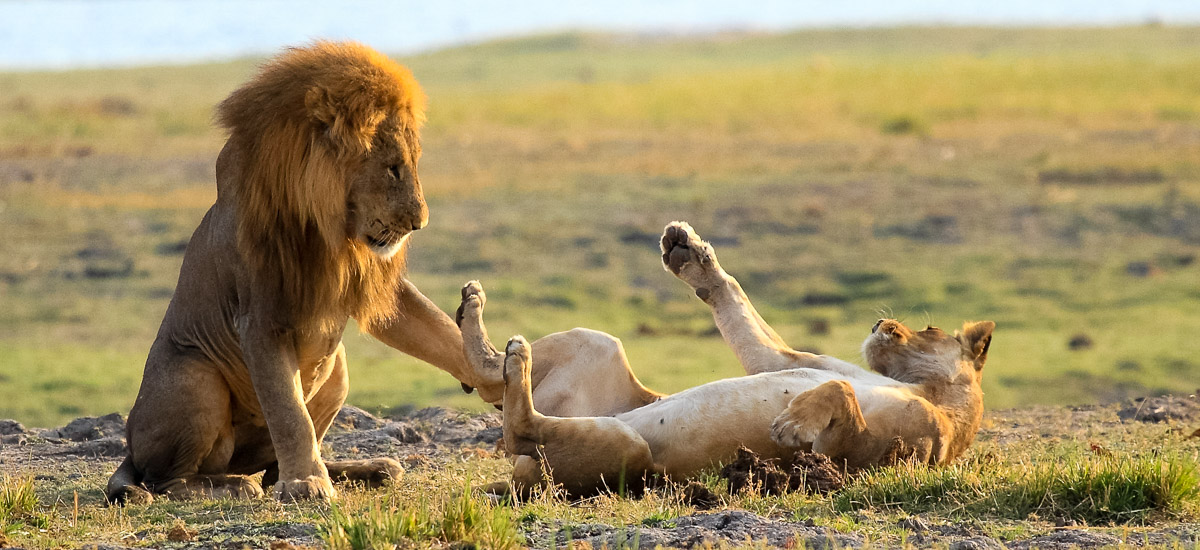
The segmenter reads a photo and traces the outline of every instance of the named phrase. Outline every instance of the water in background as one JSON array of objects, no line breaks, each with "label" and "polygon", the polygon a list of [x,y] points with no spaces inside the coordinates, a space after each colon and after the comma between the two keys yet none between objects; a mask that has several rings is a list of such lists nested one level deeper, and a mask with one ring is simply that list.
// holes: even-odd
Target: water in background
[{"label": "water in background", "polygon": [[725,0],[605,0],[601,2],[562,0],[462,0],[391,1],[387,0],[299,1],[273,0],[158,1],[150,0],[0,0],[0,69],[60,68],[190,62],[261,54],[315,38],[356,39],[391,53],[411,53],[447,45],[505,36],[574,29],[655,32],[697,32],[733,29],[779,30],[800,27],[917,24],[1088,25],[1124,24],[1151,21],[1184,23],[1200,21],[1200,2],[1193,0],[942,0],[854,0],[833,3],[826,0],[775,0],[732,2]]}]

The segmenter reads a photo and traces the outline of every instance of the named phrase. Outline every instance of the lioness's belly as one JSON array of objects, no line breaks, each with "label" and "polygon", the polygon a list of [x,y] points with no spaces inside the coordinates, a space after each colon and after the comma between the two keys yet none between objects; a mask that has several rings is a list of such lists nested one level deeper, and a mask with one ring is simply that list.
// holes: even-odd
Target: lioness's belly
[{"label": "lioness's belly", "polygon": [[816,369],[795,369],[721,380],[696,387],[615,417],[630,425],[649,443],[655,462],[674,477],[687,477],[715,464],[732,461],[739,446],[745,446],[765,458],[783,457],[796,450],[780,447],[770,437],[771,423],[787,406],[793,398],[830,380],[841,379],[850,381],[858,393],[869,393],[883,385],[903,385],[898,382],[863,370],[863,377],[847,378],[844,374]]}]

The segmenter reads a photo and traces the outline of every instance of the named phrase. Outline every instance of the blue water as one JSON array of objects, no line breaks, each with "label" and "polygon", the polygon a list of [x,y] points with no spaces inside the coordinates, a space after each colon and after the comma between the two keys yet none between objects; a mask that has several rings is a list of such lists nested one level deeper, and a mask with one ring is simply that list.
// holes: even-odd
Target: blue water
[{"label": "blue water", "polygon": [[733,29],[783,30],[802,27],[913,24],[1066,25],[1108,25],[1146,22],[1200,23],[1200,0],[917,0],[750,1],[710,0],[606,0],[594,2],[564,0],[424,1],[350,0],[346,1],[218,0],[213,1],[87,0],[0,0],[0,69],[65,68],[189,62],[261,54],[315,38],[356,39],[388,52],[409,53],[496,37],[575,29],[652,32],[696,32]]}]

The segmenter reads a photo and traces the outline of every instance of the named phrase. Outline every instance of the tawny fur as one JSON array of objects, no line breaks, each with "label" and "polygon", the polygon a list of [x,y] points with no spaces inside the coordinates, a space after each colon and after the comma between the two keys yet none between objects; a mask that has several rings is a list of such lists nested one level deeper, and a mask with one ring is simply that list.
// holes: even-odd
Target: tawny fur
[{"label": "tawny fur", "polygon": [[410,233],[424,226],[429,216],[417,175],[424,97],[409,71],[360,44],[318,42],[308,47],[291,49],[265,64],[259,74],[219,105],[218,118],[231,134],[217,161],[218,198],[196,230],[185,254],[178,284],[148,357],[141,386],[127,424],[128,456],[111,478],[105,495],[112,501],[148,502],[156,494],[180,498],[225,496],[254,497],[263,492],[249,475],[265,471],[263,481],[280,501],[337,496],[330,477],[375,485],[402,472],[395,460],[324,462],[320,456],[320,442],[347,394],[349,380],[342,334],[349,318],[388,345],[431,363],[490,395],[503,392],[501,379],[478,378],[465,360],[461,335],[452,321],[404,278],[404,251]]},{"label": "tawny fur", "polygon": [[[607,374],[608,382],[595,382],[592,376],[572,388],[584,403],[597,392],[606,395],[599,403],[581,407],[548,398],[566,394],[567,376],[554,377],[559,364],[572,374],[584,374],[589,357],[572,354],[571,350],[595,351],[599,333],[579,330],[552,335],[555,354],[540,365],[542,379],[553,381],[546,389],[537,384],[540,339],[532,344],[535,359],[532,398],[541,411],[540,393],[547,407],[591,416],[610,415],[632,427],[649,445],[657,469],[677,478],[687,478],[713,465],[731,460],[742,445],[766,458],[787,457],[798,449],[818,451],[851,468],[862,468],[896,460],[898,442],[909,459],[940,465],[959,457],[975,438],[982,412],[981,371],[986,358],[994,322],[965,323],[961,332],[951,335],[932,327],[916,333],[895,320],[881,320],[864,343],[864,356],[873,372],[831,357],[795,351],[761,318],[735,279],[720,267],[714,251],[686,223],[674,222],[663,231],[663,266],[688,284],[711,307],[718,327],[749,376],[716,381],[668,397],[648,391],[636,380],[623,354],[601,353],[592,364],[593,371]],[[463,339],[477,352],[466,351],[475,369],[489,369],[487,336],[481,325],[482,288],[472,281],[464,291]],[[585,476],[592,466],[581,460],[573,465],[572,476]],[[631,408],[613,412],[614,404],[626,403]]]},{"label": "tawny fur", "polygon": [[640,490],[643,478],[654,468],[650,450],[645,441],[625,423],[610,417],[547,417],[538,412],[533,405],[530,376],[532,364],[530,346],[522,337],[516,336],[506,345],[504,416],[503,432],[506,449],[512,456],[525,457],[514,473],[514,488],[524,495],[549,479],[571,497],[585,497],[604,491]]},{"label": "tawny fur", "polygon": [[319,42],[310,48],[294,48],[265,66],[253,80],[231,94],[218,107],[218,121],[230,131],[229,144],[237,147],[241,161],[223,181],[231,182],[230,189],[219,188],[220,193],[235,193],[238,249],[258,285],[274,287],[282,315],[323,321],[322,330],[334,328],[333,322],[347,314],[365,323],[382,321],[396,315],[395,289],[404,267],[404,250],[394,258],[382,259],[361,242],[344,238],[349,175],[360,168],[376,146],[395,146],[404,163],[415,168],[419,151],[418,131],[424,120],[425,96],[410,72],[372,49],[353,43]]}]

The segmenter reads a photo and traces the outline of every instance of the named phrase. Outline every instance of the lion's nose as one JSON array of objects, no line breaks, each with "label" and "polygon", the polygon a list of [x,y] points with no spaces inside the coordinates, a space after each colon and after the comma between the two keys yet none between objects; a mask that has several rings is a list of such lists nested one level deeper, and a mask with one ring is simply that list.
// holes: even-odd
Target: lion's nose
[{"label": "lion's nose", "polygon": [[871,330],[872,335],[873,334],[877,331],[884,321],[883,319],[879,319],[874,325]]}]

